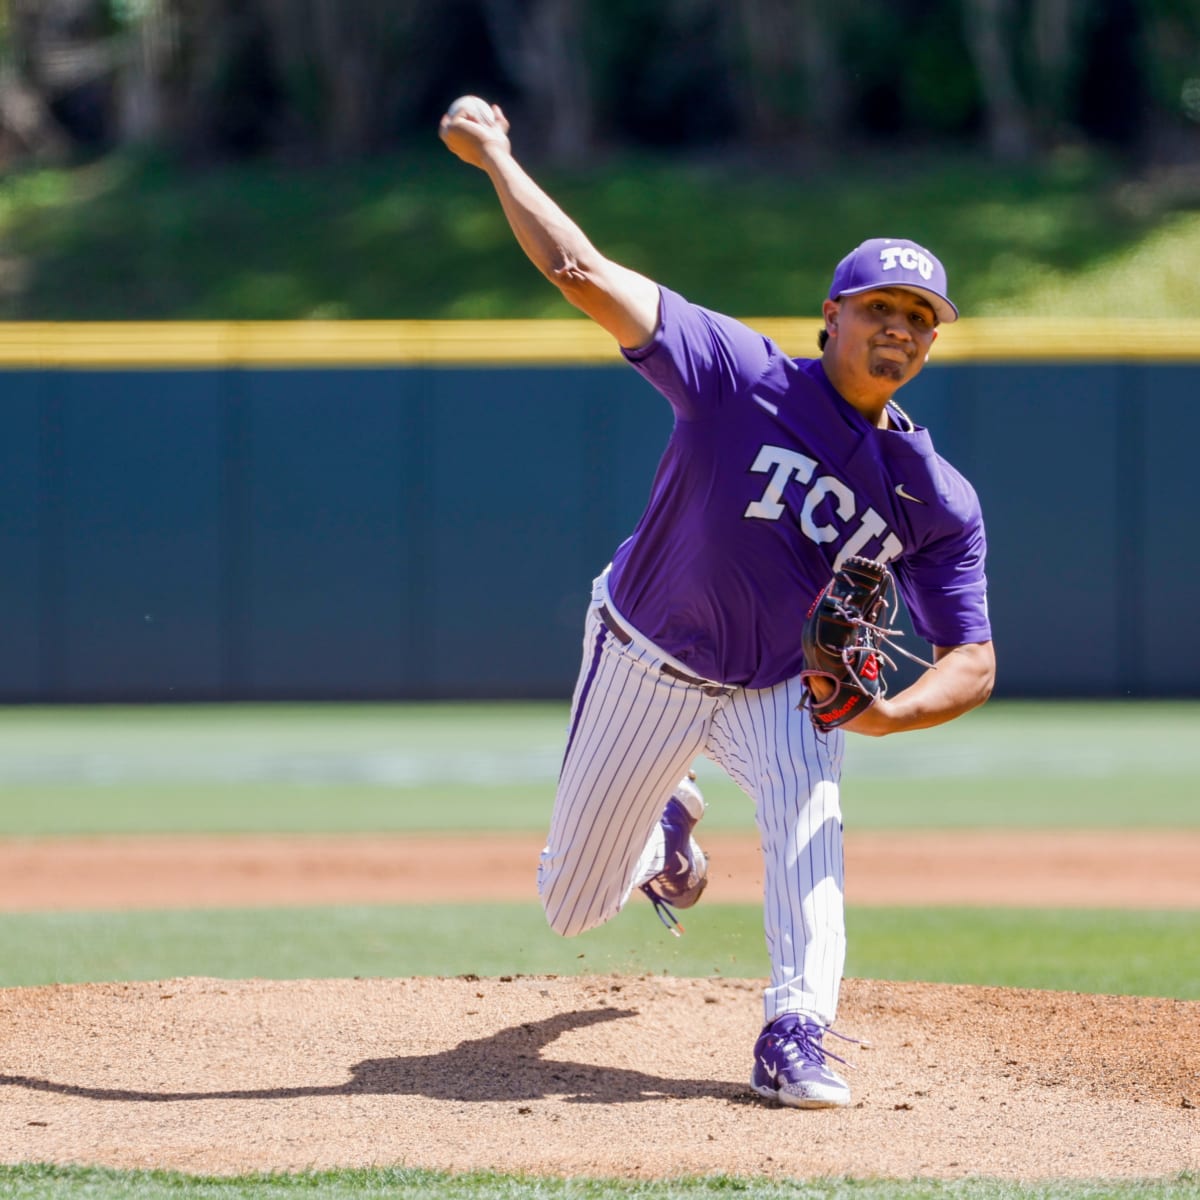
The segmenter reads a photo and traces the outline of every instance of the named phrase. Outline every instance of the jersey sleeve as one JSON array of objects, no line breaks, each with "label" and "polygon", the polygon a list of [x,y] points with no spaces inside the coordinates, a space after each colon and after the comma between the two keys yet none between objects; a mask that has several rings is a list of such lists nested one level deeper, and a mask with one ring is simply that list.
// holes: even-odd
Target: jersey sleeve
[{"label": "jersey sleeve", "polygon": [[709,407],[718,406],[761,377],[774,356],[779,352],[771,341],[734,319],[693,304],[668,289],[660,287],[659,326],[653,339],[644,347],[622,350],[627,360],[670,402],[678,418],[691,419],[700,416]]},{"label": "jersey sleeve", "polygon": [[893,564],[898,586],[907,606],[916,633],[934,646],[949,646],[988,641],[992,636],[987,604],[986,539],[982,518],[977,514],[956,532],[937,539],[913,554],[907,555]]}]

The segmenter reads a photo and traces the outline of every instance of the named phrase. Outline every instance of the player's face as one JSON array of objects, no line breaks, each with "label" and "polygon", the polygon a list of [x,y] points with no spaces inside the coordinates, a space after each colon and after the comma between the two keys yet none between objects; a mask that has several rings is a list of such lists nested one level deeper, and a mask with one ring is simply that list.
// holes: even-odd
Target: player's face
[{"label": "player's face", "polygon": [[931,305],[919,294],[902,289],[888,288],[845,297],[836,302],[827,302],[826,319],[838,344],[835,351],[841,369],[857,386],[872,390],[896,390],[920,371],[936,335],[936,316]]}]

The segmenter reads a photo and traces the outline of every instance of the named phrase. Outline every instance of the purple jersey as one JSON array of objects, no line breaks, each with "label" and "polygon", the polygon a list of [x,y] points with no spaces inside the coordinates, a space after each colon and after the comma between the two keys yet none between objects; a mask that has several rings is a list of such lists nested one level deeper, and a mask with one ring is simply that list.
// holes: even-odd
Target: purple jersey
[{"label": "purple jersey", "polygon": [[937,646],[990,640],[984,569],[985,537],[977,496],[965,479],[934,451],[929,434],[892,407],[896,429],[879,430],[835,391],[818,360],[792,360],[771,340],[728,317],[701,308],[662,288],[659,330],[650,344],[625,356],[673,405],[675,425],[654,480],[649,503],[634,533],[615,552],[609,586],[615,605],[638,630],[701,677],[754,688],[770,687],[798,674],[803,665],[800,631],[804,615],[842,558],[858,554],[890,563],[918,634]]}]

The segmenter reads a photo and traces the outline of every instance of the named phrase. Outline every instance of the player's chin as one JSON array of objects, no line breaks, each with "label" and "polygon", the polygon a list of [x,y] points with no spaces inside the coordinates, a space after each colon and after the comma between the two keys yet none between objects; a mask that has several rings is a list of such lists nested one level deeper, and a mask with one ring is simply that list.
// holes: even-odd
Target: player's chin
[{"label": "player's chin", "polygon": [[872,377],[891,381],[897,383],[903,383],[915,373],[912,363],[889,359],[877,359],[871,363],[870,372]]}]

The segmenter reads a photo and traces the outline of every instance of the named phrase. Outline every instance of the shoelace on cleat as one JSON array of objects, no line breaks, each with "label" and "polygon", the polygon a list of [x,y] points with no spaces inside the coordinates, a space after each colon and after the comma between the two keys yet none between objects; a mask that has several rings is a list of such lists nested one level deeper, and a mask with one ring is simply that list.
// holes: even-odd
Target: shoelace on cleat
[{"label": "shoelace on cleat", "polygon": [[665,900],[654,891],[650,884],[642,884],[640,888],[653,904],[656,914],[672,935],[678,937],[682,935],[685,931],[676,914]]},{"label": "shoelace on cleat", "polygon": [[824,1027],[798,1018],[792,1023],[787,1023],[777,1031],[772,1027],[771,1036],[775,1037],[781,1042],[790,1042],[796,1045],[801,1057],[814,1064],[822,1067],[827,1059],[832,1059],[850,1070],[856,1069],[854,1065],[835,1053],[823,1046],[819,1036],[830,1034],[843,1041],[867,1047],[868,1042],[845,1035],[829,1027]]}]

